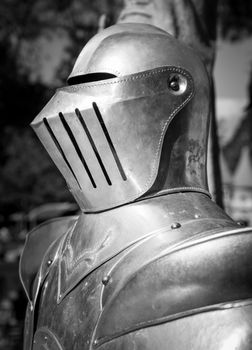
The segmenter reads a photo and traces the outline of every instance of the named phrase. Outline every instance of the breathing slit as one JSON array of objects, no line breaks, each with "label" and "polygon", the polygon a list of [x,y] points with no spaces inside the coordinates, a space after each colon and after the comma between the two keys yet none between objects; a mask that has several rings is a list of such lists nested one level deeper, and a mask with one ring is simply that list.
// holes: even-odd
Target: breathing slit
[{"label": "breathing slit", "polygon": [[43,118],[43,121],[46,128],[54,143],[58,150],[61,154],[67,166],[71,172],[77,183],[80,189],[81,189],[81,187],[77,178],[72,168],[65,155],[63,150],[60,145],[54,133],[49,124],[48,120],[45,118]]},{"label": "breathing slit", "polygon": [[102,116],[98,107],[96,103],[94,102],[92,103],[94,111],[100,124],[108,143],[113,156],[119,171],[122,178],[125,182],[127,179],[127,178],[121,163],[110,136],[102,117]]},{"label": "breathing slit", "polygon": [[60,111],[59,116],[61,121],[74,147],[79,158],[80,159],[93,186],[95,188],[97,187],[95,182],[90,171],[88,166],[76,141],[71,129],[70,128],[67,122],[64,117],[64,116]]},{"label": "breathing slit", "polygon": [[86,134],[94,152],[101,168],[108,185],[112,185],[112,183],[110,179],[103,163],[99,153],[93,139],[85,122],[80,111],[76,107],[75,112]]}]

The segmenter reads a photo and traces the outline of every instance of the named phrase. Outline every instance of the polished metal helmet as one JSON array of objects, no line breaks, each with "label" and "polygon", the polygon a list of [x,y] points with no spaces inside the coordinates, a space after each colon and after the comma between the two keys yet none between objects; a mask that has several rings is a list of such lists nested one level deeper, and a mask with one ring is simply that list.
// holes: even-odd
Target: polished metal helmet
[{"label": "polished metal helmet", "polygon": [[32,126],[64,177],[71,191],[82,210],[86,212],[98,212],[152,196],[176,192],[194,191],[208,194],[206,175],[206,158],[209,106],[209,80],[204,65],[193,51],[164,31],[148,24],[125,23],[112,26],[99,33],[90,40],[80,54],[68,80],[69,86],[59,89],[33,122]]}]

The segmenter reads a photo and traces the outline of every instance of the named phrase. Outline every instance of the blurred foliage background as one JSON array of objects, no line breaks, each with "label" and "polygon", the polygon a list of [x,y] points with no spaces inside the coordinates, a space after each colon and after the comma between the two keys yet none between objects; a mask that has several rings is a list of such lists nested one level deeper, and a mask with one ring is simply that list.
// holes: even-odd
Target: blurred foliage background
[{"label": "blurred foliage background", "polygon": [[[120,1],[89,1],[85,0],[69,1],[30,0],[25,2],[21,2],[17,0],[3,0],[0,4],[0,123],[0,158],[1,162],[0,175],[0,214],[5,217],[16,211],[27,212],[39,204],[50,202],[72,201],[64,182],[44,150],[28,126],[52,95],[56,87],[62,85],[70,71],[76,56],[88,39],[94,35],[98,29],[100,16],[105,12],[112,20],[120,7]],[[46,64],[48,58],[45,54],[45,47],[50,44],[57,47],[53,54],[57,56],[53,74],[48,81],[46,70],[50,68],[50,62]]]}]

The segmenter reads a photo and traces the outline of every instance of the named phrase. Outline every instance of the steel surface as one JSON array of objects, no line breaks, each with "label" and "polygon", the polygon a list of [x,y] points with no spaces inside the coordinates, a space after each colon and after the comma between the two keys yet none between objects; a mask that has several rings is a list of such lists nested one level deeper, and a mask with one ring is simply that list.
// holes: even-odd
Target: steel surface
[{"label": "steel surface", "polygon": [[[166,33],[152,26],[141,24],[120,24],[107,29],[93,38],[82,51],[69,78],[69,86],[58,90],[52,99],[33,122],[33,128],[65,178],[82,211],[78,219],[63,221],[60,226],[45,225],[30,233],[21,260],[21,277],[29,299],[25,328],[24,349],[81,350],[248,350],[252,348],[252,263],[251,259],[252,239],[252,228],[242,228],[212,201],[208,192],[206,174],[206,154],[209,117],[209,81],[205,68],[194,52]],[[35,262],[34,267],[28,267],[33,258]]]}]

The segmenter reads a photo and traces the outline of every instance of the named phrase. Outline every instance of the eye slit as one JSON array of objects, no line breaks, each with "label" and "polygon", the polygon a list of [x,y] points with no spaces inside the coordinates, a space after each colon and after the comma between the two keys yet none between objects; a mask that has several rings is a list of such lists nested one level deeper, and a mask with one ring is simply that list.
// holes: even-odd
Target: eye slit
[{"label": "eye slit", "polygon": [[116,78],[117,76],[113,74],[102,72],[100,73],[93,73],[76,76],[69,78],[67,82],[69,86],[74,85],[86,83],[95,82],[109,79]]},{"label": "eye slit", "polygon": [[171,74],[168,79],[168,87],[171,92],[176,95],[180,95],[180,94],[184,93],[187,87],[187,80],[183,75],[176,73],[172,74]]}]

